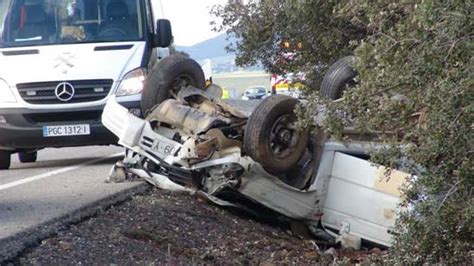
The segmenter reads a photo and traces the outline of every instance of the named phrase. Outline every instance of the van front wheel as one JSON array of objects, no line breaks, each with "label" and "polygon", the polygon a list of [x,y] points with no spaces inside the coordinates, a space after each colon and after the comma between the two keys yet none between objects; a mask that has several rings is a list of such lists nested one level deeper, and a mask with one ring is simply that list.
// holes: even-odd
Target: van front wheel
[{"label": "van front wheel", "polygon": [[11,153],[10,151],[0,150],[0,170],[5,170],[10,168],[11,158]]},{"label": "van front wheel", "polygon": [[31,163],[36,162],[37,158],[37,152],[35,151],[33,152],[19,152],[18,155],[19,161],[22,163]]}]

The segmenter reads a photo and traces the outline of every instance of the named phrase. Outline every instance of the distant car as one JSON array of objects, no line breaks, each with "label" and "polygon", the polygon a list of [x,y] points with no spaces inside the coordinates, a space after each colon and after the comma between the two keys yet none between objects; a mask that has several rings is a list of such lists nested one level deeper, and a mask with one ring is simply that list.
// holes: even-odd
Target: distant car
[{"label": "distant car", "polygon": [[266,98],[268,95],[267,89],[265,87],[261,86],[256,86],[258,87],[252,87],[247,89],[244,93],[242,97],[243,100],[257,100]]}]

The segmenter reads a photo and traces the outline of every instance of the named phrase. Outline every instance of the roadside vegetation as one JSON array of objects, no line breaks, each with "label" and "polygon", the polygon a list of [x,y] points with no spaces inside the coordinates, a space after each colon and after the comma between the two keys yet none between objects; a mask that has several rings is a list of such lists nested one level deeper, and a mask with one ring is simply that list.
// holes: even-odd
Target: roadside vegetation
[{"label": "roadside vegetation", "polygon": [[[237,63],[243,67],[261,62],[270,73],[306,72],[307,97],[309,101],[304,112],[318,113],[315,106],[322,103],[327,105],[326,117],[320,126],[335,137],[341,136],[341,130],[349,125],[363,131],[378,131],[387,146],[372,156],[373,162],[414,173],[403,189],[403,200],[396,230],[395,243],[390,252],[392,262],[414,264],[430,263],[467,264],[472,263],[474,248],[474,200],[473,196],[474,174],[473,158],[474,144],[474,68],[474,26],[472,1],[455,0],[439,1],[430,0],[406,1],[335,0],[293,1],[251,1],[230,0],[225,6],[214,6],[212,13],[216,16],[215,30],[225,31],[237,40],[227,48],[237,53]],[[355,55],[357,59],[354,66],[358,74],[356,85],[345,91],[343,98],[335,102],[320,98],[318,93],[322,78],[328,67],[337,60],[348,55]],[[280,45],[285,42],[291,45]]]}]

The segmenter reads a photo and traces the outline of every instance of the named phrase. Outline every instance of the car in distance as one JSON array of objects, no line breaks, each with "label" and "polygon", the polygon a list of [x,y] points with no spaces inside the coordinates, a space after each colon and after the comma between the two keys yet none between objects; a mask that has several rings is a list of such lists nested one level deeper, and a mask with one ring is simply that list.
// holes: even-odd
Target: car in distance
[{"label": "car in distance", "polygon": [[257,86],[253,87],[246,89],[242,96],[242,99],[245,100],[260,100],[265,98],[268,96],[268,92],[266,88],[263,86]]}]

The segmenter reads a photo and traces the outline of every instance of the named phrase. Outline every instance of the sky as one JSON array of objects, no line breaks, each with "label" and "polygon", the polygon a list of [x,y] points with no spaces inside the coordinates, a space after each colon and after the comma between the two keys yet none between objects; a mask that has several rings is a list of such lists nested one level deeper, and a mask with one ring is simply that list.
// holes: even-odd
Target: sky
[{"label": "sky", "polygon": [[[221,33],[212,32],[210,24],[212,17],[209,13],[212,6],[216,4],[225,4],[227,0],[152,0],[152,4],[157,18],[163,17],[170,20],[176,45],[185,46],[190,46],[219,35]],[[163,8],[163,12],[161,12],[160,1]]]}]

